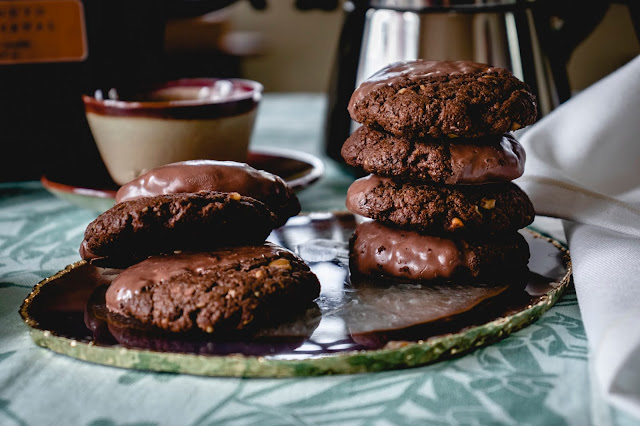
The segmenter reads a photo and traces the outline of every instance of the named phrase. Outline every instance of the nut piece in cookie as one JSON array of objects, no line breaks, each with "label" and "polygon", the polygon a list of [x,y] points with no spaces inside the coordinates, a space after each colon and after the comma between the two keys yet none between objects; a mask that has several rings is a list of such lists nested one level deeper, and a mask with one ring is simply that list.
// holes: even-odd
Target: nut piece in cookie
[{"label": "nut piece in cookie", "polygon": [[385,226],[375,221],[369,221],[359,224],[351,240],[350,259],[351,273],[369,276],[390,277],[413,281],[419,281],[439,279],[444,280],[465,277],[481,277],[505,275],[525,270],[529,257],[529,249],[526,240],[517,232],[508,233],[495,238],[478,240],[453,240]]},{"label": "nut piece in cookie", "polygon": [[478,63],[463,61],[436,61],[417,60],[395,63],[383,68],[361,84],[353,93],[348,107],[349,113],[354,120],[370,127],[382,129],[398,136],[431,137],[477,137],[508,132],[535,122],[537,115],[536,100],[526,84],[515,77],[507,70]]},{"label": "nut piece in cookie", "polygon": [[317,278],[303,261],[291,252],[271,244],[220,249],[215,251],[151,257],[127,269],[115,278],[106,293],[106,305],[110,312],[137,319],[141,322],[173,332],[184,332],[197,329],[218,335],[232,334],[257,328],[265,328],[306,309],[319,294],[320,287]]},{"label": "nut piece in cookie", "polygon": [[198,251],[233,245],[259,244],[264,242],[274,226],[274,214],[261,202],[253,198],[240,196],[236,193],[201,192],[197,193],[182,193],[134,199],[119,203],[102,214],[87,226],[80,250],[80,254],[82,258],[100,266],[126,267],[152,255],[170,253],[181,250]]},{"label": "nut piece in cookie", "polygon": [[279,177],[271,173],[256,169],[244,163],[228,161],[202,160],[192,160],[169,164],[151,170],[122,186],[116,194],[116,203],[143,197],[151,197],[159,195],[182,193],[194,193],[204,191],[210,191],[235,193],[256,199],[264,203],[277,216],[276,227],[282,226],[289,217],[297,215],[300,211],[299,201],[289,186]]},{"label": "nut piece in cookie", "polygon": [[412,138],[403,138],[363,126],[358,129],[345,141],[341,153],[347,164],[378,175],[413,182],[433,182],[450,185],[459,184],[479,184],[493,182],[506,182],[516,179],[523,174],[526,156],[524,150],[511,133],[470,139],[458,138],[454,139]]},{"label": "nut piece in cookie", "polygon": [[355,180],[348,190],[346,204],[349,210],[357,214],[377,220],[383,223],[405,229],[431,233],[435,235],[487,235],[518,230],[530,224],[534,217],[534,208],[528,196],[517,186],[511,182],[476,185],[444,186],[433,184],[416,184],[400,182],[374,175]]}]

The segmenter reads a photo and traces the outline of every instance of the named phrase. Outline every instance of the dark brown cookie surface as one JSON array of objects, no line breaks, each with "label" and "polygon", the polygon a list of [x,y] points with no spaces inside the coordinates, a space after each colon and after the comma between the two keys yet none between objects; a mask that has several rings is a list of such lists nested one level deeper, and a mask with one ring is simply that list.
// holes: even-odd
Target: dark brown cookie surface
[{"label": "dark brown cookie surface", "polygon": [[300,213],[300,205],[296,196],[288,185],[279,177],[271,173],[253,168],[247,164],[230,161],[200,160],[193,160],[169,164],[153,169],[124,185],[119,189],[116,195],[116,203],[143,197],[150,197],[167,194],[186,193],[194,193],[202,191],[233,192],[262,201],[277,216],[276,227],[282,226],[288,218]]},{"label": "dark brown cookie surface", "polygon": [[506,182],[520,177],[524,171],[525,157],[524,149],[510,133],[481,138],[458,140],[454,143],[451,139],[422,139],[402,138],[363,126],[353,133],[345,142],[342,148],[342,155],[347,164],[362,169],[366,172],[408,181],[436,182],[446,184],[478,184],[490,182]]},{"label": "dark brown cookie surface", "polygon": [[516,271],[525,270],[529,257],[529,249],[526,240],[517,232],[507,233],[498,237],[475,240],[465,240],[442,238],[401,229],[388,227],[376,221],[368,221],[358,225],[350,243],[350,269],[355,273],[369,276],[392,277],[413,281],[436,280],[447,280],[452,278],[509,275]]},{"label": "dark brown cookie surface", "polygon": [[399,136],[436,137],[476,137],[494,134],[501,134],[533,123],[537,115],[536,101],[528,86],[504,69],[466,61],[449,62],[417,60],[392,64],[382,69],[360,85],[353,93],[348,109],[353,119],[368,126],[378,128]]},{"label": "dark brown cookie surface", "polygon": [[272,212],[260,201],[234,193],[202,192],[193,194],[175,194],[141,198],[119,203],[102,214],[87,226],[80,250],[81,257],[102,266],[122,267],[130,265],[154,254],[171,253],[177,250],[199,251],[223,246],[262,243],[274,227],[275,218]]},{"label": "dark brown cookie surface", "polygon": [[500,183],[480,185],[451,187],[432,184],[412,184],[392,181],[391,179],[371,175],[356,181],[349,187],[346,202],[347,208],[356,214],[372,218],[386,224],[390,224],[407,229],[437,234],[460,235],[485,235],[517,230],[526,226],[532,222],[534,217],[534,209],[528,197],[519,187],[512,183]]},{"label": "dark brown cookie surface", "polygon": [[174,255],[151,257],[127,269],[115,278],[106,293],[106,304],[109,311],[173,332],[183,332],[199,329],[208,333],[224,334],[257,328],[267,327],[306,308],[319,294],[320,287],[317,278],[302,260],[289,251],[271,244],[220,249],[203,253],[185,253]]}]

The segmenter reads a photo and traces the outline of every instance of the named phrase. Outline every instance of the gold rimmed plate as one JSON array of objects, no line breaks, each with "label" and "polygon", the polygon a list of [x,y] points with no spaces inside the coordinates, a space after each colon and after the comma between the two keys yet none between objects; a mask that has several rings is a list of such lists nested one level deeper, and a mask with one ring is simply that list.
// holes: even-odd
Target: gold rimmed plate
[{"label": "gold rimmed plate", "polygon": [[[42,176],[41,182],[45,189],[58,197],[69,201],[81,207],[99,212],[103,212],[113,206],[116,192],[119,187],[110,177],[102,164],[101,167],[88,168],[87,173],[77,174],[74,168],[59,168]],[[260,148],[250,150],[246,163],[255,168],[268,171],[281,177],[297,192],[317,182],[324,175],[324,165],[321,159],[311,154],[290,149],[272,148]]]},{"label": "gold rimmed plate", "polygon": [[[295,251],[305,260],[320,279],[322,294],[307,311],[288,322],[250,337],[225,340],[214,340],[195,335],[185,336],[168,335],[110,315],[104,305],[104,290],[118,271],[97,268],[81,260],[37,284],[21,308],[21,313],[36,344],[62,354],[94,363],[135,369],[218,376],[279,377],[357,373],[412,367],[435,362],[491,344],[534,322],[557,301],[570,282],[571,266],[568,252],[560,244],[533,231],[522,230],[531,250],[529,270],[514,278],[508,291],[496,283],[419,285],[351,282],[348,267],[348,240],[356,226],[354,215],[342,212],[295,216],[283,227],[274,231],[268,240]],[[461,294],[460,289],[473,299],[473,310],[459,302],[461,315],[450,318],[438,318],[428,306]]]}]

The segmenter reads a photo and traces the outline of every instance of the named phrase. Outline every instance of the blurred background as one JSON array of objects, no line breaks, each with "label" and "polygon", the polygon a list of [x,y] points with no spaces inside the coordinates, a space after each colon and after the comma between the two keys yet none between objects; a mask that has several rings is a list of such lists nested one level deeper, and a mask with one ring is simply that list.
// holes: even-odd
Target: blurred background
[{"label": "blurred background", "polygon": [[149,85],[156,81],[185,77],[242,77],[263,83],[266,93],[327,93],[328,105],[324,130],[328,154],[339,160],[336,151],[349,132],[350,121],[346,112],[346,102],[357,83],[385,64],[401,58],[472,59],[512,69],[517,76],[527,81],[538,95],[543,114],[579,90],[604,77],[640,53],[640,2],[633,0],[596,0],[581,2],[573,0],[135,0],[0,0],[0,125],[6,161],[0,171],[0,181],[36,179],[49,170],[77,169],[77,174],[92,174],[102,166],[86,122],[81,96],[98,88]]},{"label": "blurred background", "polygon": [[[226,31],[250,34],[256,37],[257,50],[243,59],[242,72],[248,78],[262,81],[267,91],[297,91],[324,92],[328,89],[330,68],[334,58],[344,15],[341,6],[329,11],[314,10],[302,11],[294,7],[294,2],[287,0],[270,1],[266,10],[255,10],[248,1],[236,3],[218,15],[225,23]],[[607,7],[600,21],[589,35],[578,45],[568,63],[569,80],[573,90],[581,90],[621,66],[640,53],[640,47],[627,4],[623,2],[612,2]],[[575,14],[580,15],[579,4],[588,2],[574,2]]]}]

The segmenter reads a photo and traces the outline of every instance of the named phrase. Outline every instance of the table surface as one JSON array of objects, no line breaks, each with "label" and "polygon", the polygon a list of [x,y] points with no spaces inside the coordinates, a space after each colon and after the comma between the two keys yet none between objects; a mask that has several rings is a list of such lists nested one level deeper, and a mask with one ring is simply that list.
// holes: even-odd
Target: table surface
[{"label": "table surface", "polygon": [[[36,283],[79,259],[78,250],[85,227],[97,214],[51,196],[36,182],[0,184],[0,425],[78,424],[97,425],[253,424],[268,425],[325,424],[333,425],[390,424],[543,424],[547,425],[632,424],[633,420],[606,405],[592,392],[588,371],[588,347],[575,295],[571,290],[536,323],[495,344],[458,358],[418,368],[380,373],[287,379],[216,378],[127,370],[91,364],[56,354],[34,345],[18,313],[21,303]],[[313,153],[325,159],[326,175],[322,180],[299,194],[304,211],[344,210],[345,191],[354,178],[324,156],[321,137],[325,99],[320,95],[266,95],[259,111],[252,145],[293,148]]]}]

